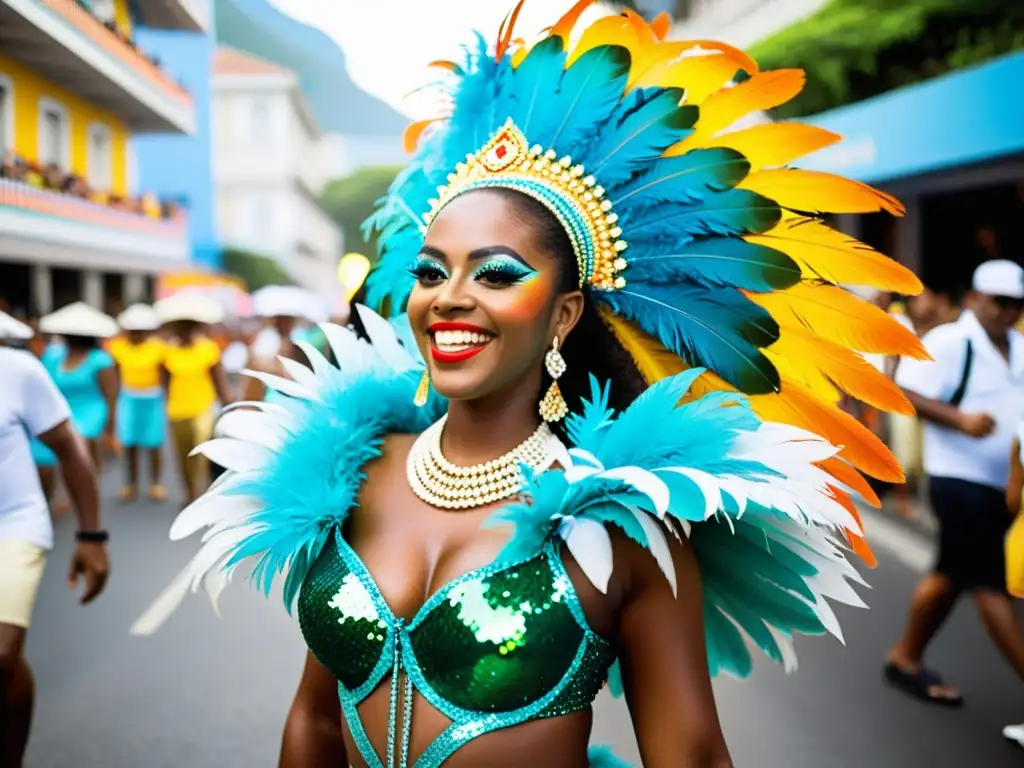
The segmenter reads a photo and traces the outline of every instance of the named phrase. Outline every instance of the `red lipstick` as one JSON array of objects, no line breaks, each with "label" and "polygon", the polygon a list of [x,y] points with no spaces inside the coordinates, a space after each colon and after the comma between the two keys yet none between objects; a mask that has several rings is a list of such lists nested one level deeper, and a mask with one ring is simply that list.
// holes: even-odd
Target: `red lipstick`
[{"label": "red lipstick", "polygon": [[[487,343],[470,346],[462,350],[454,352],[444,352],[436,346],[436,339],[431,346],[431,354],[436,363],[451,364],[462,362],[476,355],[486,347]],[[486,329],[472,324],[461,322],[438,322],[428,327],[428,333],[433,334],[440,331],[462,331],[480,334],[491,339],[494,334]]]}]

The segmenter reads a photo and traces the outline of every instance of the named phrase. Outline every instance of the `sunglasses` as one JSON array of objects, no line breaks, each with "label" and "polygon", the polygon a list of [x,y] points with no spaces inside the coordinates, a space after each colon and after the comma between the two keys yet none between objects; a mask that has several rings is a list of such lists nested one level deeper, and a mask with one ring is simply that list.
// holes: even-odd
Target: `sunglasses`
[{"label": "sunglasses", "polygon": [[1011,309],[1020,310],[1024,309],[1024,299],[1006,296],[993,296],[994,300],[1002,310],[1007,310]]}]

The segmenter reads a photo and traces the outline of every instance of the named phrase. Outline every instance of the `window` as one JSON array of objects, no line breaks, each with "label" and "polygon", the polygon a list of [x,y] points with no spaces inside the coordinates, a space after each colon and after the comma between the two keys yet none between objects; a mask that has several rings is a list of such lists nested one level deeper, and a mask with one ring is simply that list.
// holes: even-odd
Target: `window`
[{"label": "window", "polygon": [[273,133],[270,108],[267,102],[263,99],[258,99],[252,104],[251,111],[251,138],[258,141],[271,138]]},{"label": "window", "polygon": [[110,131],[106,125],[94,123],[89,125],[88,134],[87,157],[87,179],[90,186],[97,190],[106,191],[112,187],[112,156]]},{"label": "window", "polygon": [[11,80],[0,73],[0,157],[6,149],[12,149],[14,145],[14,110],[13,89]]},{"label": "window", "polygon": [[251,210],[250,234],[255,241],[261,241],[272,240],[275,235],[274,217],[275,211],[273,200],[270,195],[263,193],[258,193],[250,200]]},{"label": "window", "polygon": [[45,97],[40,100],[39,110],[39,145],[38,149],[39,159],[42,164],[55,163],[64,170],[68,169],[70,152],[69,123],[66,109],[59,103]]}]

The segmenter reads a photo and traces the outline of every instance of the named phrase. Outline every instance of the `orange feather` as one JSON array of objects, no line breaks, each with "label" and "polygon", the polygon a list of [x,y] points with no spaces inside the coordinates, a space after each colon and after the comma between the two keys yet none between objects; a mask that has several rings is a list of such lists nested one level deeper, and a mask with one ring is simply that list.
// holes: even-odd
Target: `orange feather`
[{"label": "orange feather", "polygon": [[841,449],[839,454],[860,470],[879,479],[891,482],[903,482],[904,476],[898,462],[882,441],[854,418],[834,405],[819,401],[805,388],[793,381],[784,378],[781,391],[777,394],[757,395],[750,398],[751,406],[755,413],[765,420],[785,423],[800,427],[820,436]]},{"label": "orange feather", "polygon": [[[865,563],[870,568],[874,568],[877,564],[877,560],[865,537],[850,530],[846,530],[846,536],[851,548]],[[838,503],[846,509],[856,521],[862,532],[864,528],[861,517],[854,503],[847,493],[837,488],[829,486],[830,491]]]},{"label": "orange feather", "polygon": [[877,508],[881,506],[881,502],[876,493],[858,470],[841,458],[837,457],[832,457],[817,464],[839,482],[859,495],[870,505]]},{"label": "orange feather", "polygon": [[[763,351],[781,373],[788,373],[800,379],[805,384],[814,382],[815,377],[822,377],[858,400],[885,411],[910,414],[915,411],[901,388],[857,353],[846,348],[823,339],[813,332],[801,327],[786,326],[780,329],[780,339]],[[809,382],[801,379],[805,375],[809,378]]]},{"label": "orange feather", "polygon": [[458,73],[462,71],[461,66],[454,62],[447,60],[435,60],[427,64],[428,68],[442,68],[454,73]]},{"label": "orange feather", "polygon": [[702,146],[715,135],[746,115],[754,111],[771,109],[790,100],[802,90],[806,79],[803,69],[783,69],[755,73],[747,80],[731,88],[721,90],[706,99],[701,106],[700,117],[693,132],[686,138],[666,150],[665,155],[670,156],[680,155],[694,148]]},{"label": "orange feather", "polygon": [[549,32],[550,36],[557,36],[562,38],[565,43],[568,43],[571,34],[580,17],[595,0],[580,0],[551,27]]},{"label": "orange feather", "polygon": [[703,146],[710,147],[728,147],[740,152],[747,158],[753,171],[771,167],[782,166],[813,152],[836,143],[841,139],[839,135],[818,127],[800,123],[781,122],[758,125],[712,138]]},{"label": "orange feather", "polygon": [[433,122],[438,122],[437,118],[422,120],[409,124],[403,132],[403,148],[406,153],[410,153],[414,152],[423,133]]},{"label": "orange feather", "polygon": [[520,0],[511,12],[505,19],[499,29],[498,38],[495,53],[495,58],[498,62],[503,58],[512,40],[514,29],[525,0]]},{"label": "orange feather", "polygon": [[664,40],[671,28],[672,20],[671,16],[667,11],[663,11],[652,21],[650,27],[657,40]]},{"label": "orange feather", "polygon": [[775,201],[783,207],[796,211],[840,213],[865,213],[885,211],[898,216],[904,215],[905,209],[897,199],[860,182],[825,172],[784,168],[776,168],[750,174],[737,186],[763,195]]},{"label": "orange feather", "polygon": [[806,277],[823,279],[833,283],[871,286],[910,295],[919,294],[923,287],[918,277],[908,269],[891,258],[813,218],[798,217],[784,219],[772,229],[762,234],[744,237],[747,241],[773,248],[787,254],[798,263]]},{"label": "orange feather", "polygon": [[861,351],[913,357],[919,359],[930,359],[917,336],[877,307],[862,300],[844,289],[828,284],[802,282],[784,290],[770,293],[744,293],[752,301],[767,310],[781,326],[802,326],[814,329],[819,336],[838,345]]}]

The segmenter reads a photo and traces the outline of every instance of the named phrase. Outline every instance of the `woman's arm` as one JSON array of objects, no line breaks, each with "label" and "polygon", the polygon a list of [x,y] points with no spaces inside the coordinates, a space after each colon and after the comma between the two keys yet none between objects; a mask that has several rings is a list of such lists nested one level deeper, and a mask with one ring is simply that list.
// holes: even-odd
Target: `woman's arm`
[{"label": "woman's arm", "polygon": [[1012,445],[1010,461],[1010,474],[1005,493],[1007,506],[1010,512],[1015,515],[1021,511],[1022,494],[1024,490],[1024,469],[1021,458],[1021,443],[1019,438],[1015,438]]},{"label": "woman's arm", "polygon": [[732,763],[719,722],[707,661],[703,617],[701,579],[695,555],[688,541],[678,542],[669,535],[677,582],[677,596],[673,596],[670,585],[651,554],[631,540],[619,535],[616,539],[616,571],[622,564],[627,582],[619,615],[618,637],[621,649],[620,661],[625,691],[644,766],[648,768],[730,768]]},{"label": "woman's arm", "polygon": [[112,436],[115,432],[115,421],[117,409],[117,403],[120,387],[120,377],[116,366],[112,366],[99,371],[98,378],[98,385],[108,407],[108,417],[105,431],[108,436]]},{"label": "woman's arm", "polygon": [[349,765],[343,739],[341,724],[341,711],[336,680],[315,658],[311,653],[307,653],[306,663],[297,693],[287,719],[283,739],[279,768],[336,768]]},{"label": "woman's arm", "polygon": [[234,400],[227,379],[226,372],[219,361],[210,370],[210,374],[212,378],[217,396],[222,406],[230,405]]}]

